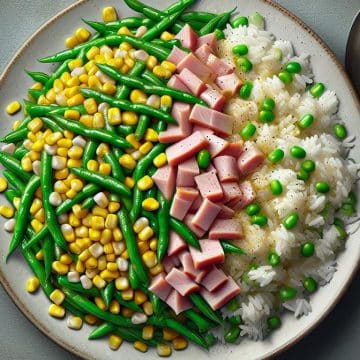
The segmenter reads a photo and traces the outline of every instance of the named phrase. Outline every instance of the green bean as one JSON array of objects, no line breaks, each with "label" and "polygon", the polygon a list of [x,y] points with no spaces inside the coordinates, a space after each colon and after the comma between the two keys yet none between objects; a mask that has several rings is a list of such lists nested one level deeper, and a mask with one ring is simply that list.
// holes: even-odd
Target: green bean
[{"label": "green bean", "polygon": [[95,157],[97,148],[99,144],[98,143],[97,141],[93,140],[89,140],[86,145],[83,153],[82,160],[82,166],[83,168],[87,168],[87,164],[89,160],[93,159]]},{"label": "green bean", "polygon": [[133,133],[135,133],[134,132],[136,128],[134,125],[123,125],[123,124],[116,127],[116,132],[120,135],[125,137]]},{"label": "green bean", "polygon": [[231,15],[235,10],[236,8],[229,12],[225,12],[218,15],[205,24],[199,31],[199,35],[202,36],[208,34],[212,32],[217,28],[222,30],[226,25],[226,24],[230,19]]},{"label": "green bean", "polygon": [[86,114],[86,111],[83,105],[72,106],[62,106],[51,104],[53,105],[43,105],[35,104],[25,100],[24,102],[25,104],[25,109],[29,115],[33,118],[35,117],[39,117],[51,115],[62,115],[68,110],[74,110],[78,111],[82,114]]},{"label": "green bean", "polygon": [[138,249],[134,232],[132,228],[132,223],[130,219],[129,215],[126,209],[121,208],[118,214],[119,221],[120,227],[124,236],[126,245],[128,252],[130,260],[138,277],[142,284],[146,285],[149,283],[149,279],[148,274],[146,270],[142,261],[141,256]]},{"label": "green bean", "polygon": [[33,72],[25,70],[25,71],[35,82],[39,82],[43,85],[45,85],[49,79],[50,78],[49,75],[46,74],[42,72]]},{"label": "green bean", "polygon": [[225,240],[221,240],[221,245],[225,253],[232,253],[240,255],[243,255],[247,253],[242,249],[238,247],[230,242]]},{"label": "green bean", "polygon": [[136,185],[133,190],[133,196],[132,207],[129,215],[132,221],[135,222],[137,218],[138,218],[141,211],[143,198],[144,198],[143,193]]},{"label": "green bean", "polygon": [[105,322],[104,322],[91,332],[88,337],[89,340],[95,340],[105,336],[112,332],[117,328],[113,324]]},{"label": "green bean", "polygon": [[216,14],[208,12],[204,12],[192,11],[191,12],[187,12],[183,13],[180,17],[181,20],[185,22],[198,21],[206,23],[212,20],[212,19],[216,17]]},{"label": "green bean", "polygon": [[59,66],[52,75],[50,75],[49,79],[42,90],[44,91],[44,94],[49,90],[51,89],[55,80],[59,78],[65,72],[69,71],[68,63],[73,59],[69,58],[69,59],[65,61],[61,64]]},{"label": "green bean", "polygon": [[4,193],[5,196],[8,201],[12,206],[13,204],[13,202],[16,197],[20,197],[21,195],[21,193],[14,189],[8,188]]},{"label": "green bean", "polygon": [[162,260],[165,254],[168,247],[169,241],[169,223],[170,211],[171,201],[166,199],[162,194],[161,191],[158,191],[157,199],[160,205],[157,216],[159,227],[158,241],[157,250],[157,257],[158,261]]},{"label": "green bean", "polygon": [[24,171],[21,166],[20,161],[15,158],[7,153],[0,151],[0,163],[7,169],[12,172],[26,182],[30,180],[31,176],[31,174],[27,172]]},{"label": "green bean", "polygon": [[147,17],[151,19],[156,21],[160,20],[160,16],[161,12],[157,9],[151,7],[139,1],[135,0],[124,0],[124,1],[128,6],[130,8],[138,12],[143,14]]},{"label": "green bean", "polygon": [[223,320],[209,305],[201,296],[201,295],[197,293],[193,293],[189,295],[189,297],[191,301],[199,310],[202,314],[211,320],[218,324],[223,324]]},{"label": "green bean", "polygon": [[104,155],[104,160],[111,165],[112,172],[112,176],[116,179],[122,181],[126,180],[122,169],[117,158],[113,152],[111,151]]},{"label": "green bean", "polygon": [[52,269],[52,264],[54,260],[55,256],[54,251],[54,242],[53,242],[51,237],[50,236],[46,236],[44,240],[42,249],[43,251],[44,260],[45,274],[47,280],[50,277]]},{"label": "green bean", "polygon": [[138,289],[140,285],[139,279],[131,263],[129,266],[128,272],[129,282],[132,289]]},{"label": "green bean", "polygon": [[[43,95],[43,90],[35,89],[28,89],[27,92],[29,96],[29,101],[36,103],[40,96]],[[34,100],[36,101],[33,101]]]},{"label": "green bean", "polygon": [[22,146],[18,146],[20,147],[17,147],[13,154],[13,158],[14,157],[19,160],[20,160],[30,151],[28,150]]},{"label": "green bean", "polygon": [[23,128],[27,127],[28,123],[33,119],[29,116],[28,116],[24,118],[20,124],[18,128],[18,130],[22,128]]},{"label": "green bean", "polygon": [[140,115],[139,119],[135,132],[135,136],[138,141],[142,140],[145,134],[145,133],[151,122],[151,120],[149,116],[145,115]]},{"label": "green bean", "polygon": [[[128,98],[129,94],[130,96],[130,91],[129,87],[125,85],[120,85],[122,86],[119,86],[116,93],[114,97],[119,100]],[[129,75],[130,76],[137,76],[141,74],[146,66],[145,62],[141,61],[138,60],[135,64],[133,68],[130,70]]]},{"label": "green bean", "polygon": [[26,224],[28,216],[35,192],[40,185],[40,179],[38,176],[34,175],[29,181],[24,190],[21,200],[21,205],[16,213],[16,223],[12,239],[9,246],[8,252],[6,256],[6,262],[11,255],[16,249],[22,240],[24,236],[26,229]]},{"label": "green bean", "polygon": [[190,310],[187,310],[183,313],[186,317],[194,322],[198,329],[200,333],[206,332],[207,331],[212,328],[213,328],[218,325],[211,322],[207,319],[203,317],[192,309],[188,309]]},{"label": "green bean", "polygon": [[180,235],[184,241],[195,248],[200,250],[200,246],[197,238],[193,232],[184,224],[180,221],[170,216],[169,221],[170,228]]},{"label": "green bean", "polygon": [[47,226],[48,225],[46,225],[42,227],[40,231],[34,234],[27,242],[23,244],[23,248],[26,249],[31,248],[42,240],[49,234],[49,230]]},{"label": "green bean", "polygon": [[121,293],[117,291],[114,291],[114,295],[113,293],[114,298],[118,301],[120,305],[124,306],[136,312],[143,312],[142,308],[133,301],[127,301],[123,299]]},{"label": "green bean", "polygon": [[63,132],[63,128],[58,125],[53,119],[45,117],[43,117],[41,118],[44,124],[54,132]]},{"label": "green bean", "polygon": [[150,42],[153,44],[162,46],[166,48],[172,49],[175,46],[182,49],[186,49],[187,50],[186,48],[182,48],[181,43],[178,39],[167,40],[167,41],[159,39],[154,39]]},{"label": "green bean", "polygon": [[94,205],[95,207],[96,203],[93,197],[87,197],[89,198],[85,199],[81,206],[83,210],[84,209],[91,209]]},{"label": "green bean", "polygon": [[110,303],[113,297],[115,285],[114,281],[112,281],[108,283],[105,288],[101,290],[101,295],[105,303],[106,307],[110,307]]},{"label": "green bean", "polygon": [[194,4],[195,2],[195,0],[182,0],[172,4],[166,8],[163,12],[166,16],[166,14],[171,14],[178,11],[183,10],[187,7],[188,7]]},{"label": "green bean", "polygon": [[160,79],[153,73],[147,69],[141,74],[141,77],[142,79],[147,81],[148,82],[159,86],[163,86],[164,84],[164,82]]},{"label": "green bean", "polygon": [[21,194],[23,194],[25,190],[26,186],[26,185],[22,180],[17,177],[17,175],[12,172],[8,170],[4,170],[3,173],[4,176],[10,185],[14,188]]},{"label": "green bean", "polygon": [[142,338],[142,333],[140,329],[131,329],[125,328],[127,329],[115,328],[114,333],[122,338],[127,341],[133,343],[140,340],[141,338],[141,342],[142,342],[149,346],[156,347],[158,343],[159,342],[155,339],[146,340]]},{"label": "green bean", "polygon": [[100,296],[100,291],[95,287],[93,287],[89,289],[84,289],[81,283],[76,283],[70,282],[67,278],[67,276],[62,275],[58,275],[60,276],[57,276],[57,280],[58,284],[62,287],[81,294],[92,297],[96,297]]},{"label": "green bean", "polygon": [[25,128],[21,128],[13,131],[9,133],[2,138],[1,137],[0,142],[7,143],[15,143],[22,140],[26,139],[29,131],[25,126]]}]

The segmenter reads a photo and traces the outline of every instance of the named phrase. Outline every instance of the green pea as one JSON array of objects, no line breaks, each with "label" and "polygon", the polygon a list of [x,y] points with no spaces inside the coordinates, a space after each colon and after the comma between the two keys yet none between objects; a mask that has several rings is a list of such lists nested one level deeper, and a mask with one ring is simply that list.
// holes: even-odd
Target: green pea
[{"label": "green pea", "polygon": [[249,265],[249,271],[258,269],[259,267],[259,265],[255,263],[253,263]]},{"label": "green pea", "polygon": [[298,213],[294,211],[287,216],[285,218],[282,222],[282,223],[287,230],[293,229],[297,224],[299,219],[299,215]]},{"label": "green pea", "polygon": [[325,193],[329,192],[330,188],[329,184],[326,182],[320,182],[316,183],[315,187],[317,192],[321,193]]},{"label": "green pea", "polygon": [[239,67],[242,72],[247,73],[251,71],[253,67],[252,63],[251,62],[248,58],[244,57],[239,57],[236,61],[236,65]]},{"label": "green pea", "polygon": [[268,221],[267,217],[263,215],[253,215],[251,219],[251,224],[256,225],[260,225],[258,226],[262,227],[266,225],[267,225]]},{"label": "green pea", "polygon": [[285,69],[287,72],[292,73],[300,73],[302,69],[301,64],[297,62],[293,61],[295,62],[290,62],[286,64]]},{"label": "green pea", "polygon": [[233,343],[238,339],[240,335],[240,331],[241,331],[239,327],[237,326],[233,326],[225,333],[224,338],[224,340],[228,343]]},{"label": "green pea", "polygon": [[263,29],[265,24],[264,18],[263,17],[260,13],[256,12],[249,16],[249,22],[259,28]]},{"label": "green pea", "polygon": [[261,209],[260,205],[256,203],[251,203],[253,204],[249,204],[246,208],[246,213],[250,216],[251,216],[255,215],[259,213]]},{"label": "green pea", "polygon": [[275,267],[280,264],[281,259],[279,255],[274,251],[270,251],[267,258],[269,264],[273,267]]},{"label": "green pea", "polygon": [[205,169],[210,165],[211,155],[209,151],[204,149],[200,151],[199,151],[197,155],[197,162],[198,164],[200,169]]},{"label": "green pea", "polygon": [[307,172],[308,173],[313,172],[315,170],[316,166],[315,162],[311,160],[306,160],[301,163],[301,169]]},{"label": "green pea", "polygon": [[343,221],[337,218],[335,218],[334,221],[334,225],[336,228],[339,234],[339,238],[340,240],[344,240],[346,239],[348,234],[346,233],[345,228]]},{"label": "green pea", "polygon": [[350,217],[355,213],[355,209],[353,205],[348,203],[343,203],[340,209],[340,210],[345,216]]},{"label": "green pea", "polygon": [[239,16],[230,22],[232,27],[234,28],[238,28],[240,26],[248,26],[249,22],[247,17],[241,16]]},{"label": "green pea", "polygon": [[313,115],[309,114],[304,114],[306,115],[303,115],[297,123],[297,124],[299,127],[304,129],[312,125],[314,119]]},{"label": "green pea", "polygon": [[281,320],[279,316],[269,316],[267,320],[267,325],[270,330],[273,330],[279,328],[281,325]]},{"label": "green pea", "polygon": [[248,46],[245,44],[237,44],[239,45],[235,45],[232,49],[233,54],[235,55],[242,56],[247,54],[248,52]]},{"label": "green pea", "polygon": [[273,195],[279,195],[283,192],[283,188],[281,182],[279,180],[275,179],[270,182],[270,188]]},{"label": "green pea", "polygon": [[281,289],[280,288],[279,294],[280,300],[283,301],[287,301],[292,299],[296,296],[297,292],[297,290],[291,287],[285,287]]},{"label": "green pea", "polygon": [[291,155],[296,158],[305,158],[306,156],[306,152],[302,147],[298,146],[294,145],[296,146],[291,147],[290,152]]},{"label": "green pea", "polygon": [[256,127],[254,124],[250,123],[249,123],[243,127],[240,132],[240,136],[245,140],[247,140],[251,139],[254,135],[256,131]]},{"label": "green pea", "polygon": [[303,180],[304,182],[308,180],[309,178],[309,173],[302,169],[300,169],[300,170],[297,174],[297,179],[299,180]]},{"label": "green pea", "polygon": [[239,94],[242,99],[248,99],[250,97],[253,86],[252,82],[248,81],[246,81],[242,86],[240,89]]},{"label": "green pea", "polygon": [[208,333],[205,337],[205,341],[209,347],[210,347],[215,344],[216,340],[215,336],[211,333]]},{"label": "green pea", "polygon": [[333,130],[336,137],[342,140],[343,138],[344,140],[347,136],[347,131],[345,127],[341,124],[337,123],[336,125],[335,123]]},{"label": "green pea", "polygon": [[214,32],[217,40],[220,40],[225,38],[225,35],[223,31],[219,29],[215,29],[215,31]]},{"label": "green pea", "polygon": [[242,322],[241,316],[240,315],[237,315],[229,317],[229,319],[228,319],[231,324],[236,325],[240,325]]},{"label": "green pea", "polygon": [[316,280],[311,277],[308,277],[304,279],[303,284],[304,289],[308,291],[309,293],[313,293],[317,290],[318,286]]},{"label": "green pea", "polygon": [[236,298],[232,298],[226,305],[226,307],[228,310],[233,312],[239,309],[240,306],[237,299]]},{"label": "green pea", "polygon": [[305,242],[301,247],[300,252],[303,257],[309,257],[313,256],[313,255],[315,251],[315,247],[314,243],[309,241],[310,242]]},{"label": "green pea", "polygon": [[275,101],[271,98],[265,98],[262,105],[262,110],[266,110],[271,111],[275,108]]},{"label": "green pea", "polygon": [[286,71],[281,71],[278,75],[279,79],[285,84],[290,84],[292,82],[293,78],[291,74],[292,73],[290,73]]},{"label": "green pea", "polygon": [[311,86],[310,91],[311,95],[316,98],[318,98],[324,93],[325,89],[325,85],[323,83],[319,82]]},{"label": "green pea", "polygon": [[259,114],[259,120],[263,123],[268,123],[272,122],[275,118],[275,114],[270,110],[261,110]]},{"label": "green pea", "polygon": [[283,159],[284,157],[284,152],[283,150],[278,148],[278,149],[273,150],[268,156],[268,160],[273,163],[277,163]]}]

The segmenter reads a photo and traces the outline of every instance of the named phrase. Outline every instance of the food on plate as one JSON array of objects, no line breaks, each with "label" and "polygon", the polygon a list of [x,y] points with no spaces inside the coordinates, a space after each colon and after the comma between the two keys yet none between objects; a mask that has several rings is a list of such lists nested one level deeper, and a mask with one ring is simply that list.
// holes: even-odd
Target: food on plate
[{"label": "food on plate", "polygon": [[264,18],[259,14],[234,17],[235,9],[219,14],[188,10],[194,1],[182,0],[161,11],[135,0],[125,0],[126,4],[141,15],[118,19],[117,11],[111,7],[103,8],[103,22],[85,21],[95,32],[80,27],[65,42],[67,50],[39,59],[44,63],[59,63],[53,74],[26,72],[35,81],[24,104],[14,101],[5,108],[10,116],[24,108],[25,118],[14,122],[13,130],[1,139],[0,162],[4,167],[0,188],[11,205],[0,205],[0,214],[7,219],[3,229],[12,234],[6,261],[19,249],[34,274],[26,283],[28,293],[35,293],[41,287],[51,303],[47,312],[54,318],[67,318],[67,327],[78,331],[85,322],[94,327],[88,338],[92,340],[108,336],[110,349],[117,350],[125,339],[141,352],[156,346],[159,356],[169,356],[173,350],[185,349],[189,341],[207,349],[217,342],[236,343],[245,335],[256,341],[281,325],[280,313],[285,309],[293,311],[297,318],[312,311],[308,296],[331,279],[336,270],[335,253],[343,247],[349,225],[356,222],[356,196],[352,190],[359,166],[347,157],[354,141],[337,115],[338,102],[335,93],[319,82],[314,82],[308,55],[294,55],[290,42],[276,39],[264,29]]}]

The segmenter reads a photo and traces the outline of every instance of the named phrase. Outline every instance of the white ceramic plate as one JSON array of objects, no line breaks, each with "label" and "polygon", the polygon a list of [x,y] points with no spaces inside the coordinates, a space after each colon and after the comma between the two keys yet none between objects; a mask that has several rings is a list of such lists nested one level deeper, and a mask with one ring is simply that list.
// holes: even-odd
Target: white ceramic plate
[{"label": "white ceramic plate", "polygon": [[[245,16],[258,10],[265,18],[267,29],[273,32],[277,38],[291,40],[297,52],[311,54],[313,69],[317,79],[321,80],[331,89],[335,90],[340,100],[340,117],[345,120],[350,133],[360,138],[360,128],[358,124],[360,117],[360,109],[354,92],[342,68],[331,51],[322,40],[293,15],[277,5],[263,0],[225,0],[219,1],[203,0],[198,2],[198,9],[221,12],[237,6]],[[219,355],[224,359],[256,359],[269,357],[284,350],[302,338],[321,322],[338,301],[347,288],[358,267],[360,251],[360,243],[354,234],[347,241],[345,251],[338,257],[338,270],[330,284],[320,289],[312,299],[312,313],[296,321],[291,315],[285,316],[282,327],[262,342],[243,340],[239,346],[215,346],[210,352],[206,352],[192,345],[186,352],[173,352],[173,359],[189,357],[198,359],[216,359]],[[116,355],[108,347],[105,340],[87,341],[87,335],[91,330],[86,324],[81,331],[73,331],[67,328],[65,322],[50,318],[47,314],[49,302],[41,292],[34,296],[28,295],[24,289],[24,285],[31,272],[20,255],[13,256],[9,264],[5,265],[5,256],[10,238],[9,234],[2,231],[0,245],[0,279],[3,286],[23,313],[44,333],[60,345],[83,358],[100,360],[118,356],[135,359],[149,359],[155,356],[152,350],[143,355],[132,348],[129,344],[124,344]],[[25,89],[32,83],[22,70],[26,69],[45,71],[50,70],[50,66],[39,64],[36,59],[63,49],[64,40],[73,30],[82,24],[81,17],[89,19],[100,19],[101,9],[106,4],[102,1],[89,0],[79,2],[60,13],[41,28],[24,44],[0,78],[0,97],[2,101],[1,108],[14,99],[26,97]],[[128,8],[119,1],[105,1],[107,5],[113,5],[118,9],[121,16],[127,16],[131,14]],[[5,117],[0,132],[0,136],[9,131],[13,118],[7,122]],[[355,159],[360,160],[360,147],[356,147],[352,154]],[[162,0],[161,3],[164,7],[170,4],[170,0]],[[153,0],[148,2],[158,6],[159,1]],[[0,219],[0,230],[4,221]]]}]

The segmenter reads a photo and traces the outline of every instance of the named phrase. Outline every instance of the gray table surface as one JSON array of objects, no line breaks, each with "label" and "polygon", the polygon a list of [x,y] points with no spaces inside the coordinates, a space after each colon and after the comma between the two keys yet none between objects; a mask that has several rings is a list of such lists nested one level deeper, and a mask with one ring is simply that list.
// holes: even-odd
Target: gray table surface
[{"label": "gray table surface", "polygon": [[[283,359],[299,359],[310,358],[314,360],[330,360],[341,359],[346,360],[359,359],[360,332],[358,331],[360,324],[360,278],[358,274],[344,297],[329,316],[313,333],[291,349],[278,358]],[[22,314],[0,286],[0,360],[37,360],[78,359],[55,344],[34,327]],[[0,73],[14,53],[29,36],[44,22],[61,10],[75,1],[71,0],[52,0],[48,1],[40,0],[0,0]],[[278,0],[278,2],[297,15],[323,38],[335,52],[340,60],[344,62],[346,41],[353,18],[360,9],[360,0]]]}]

